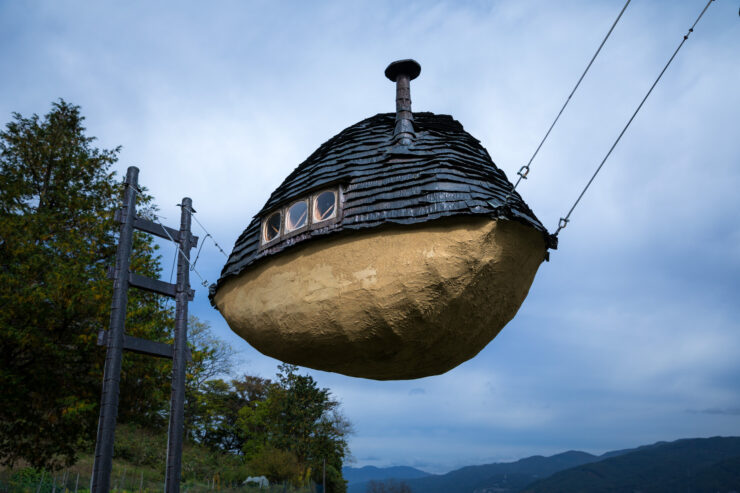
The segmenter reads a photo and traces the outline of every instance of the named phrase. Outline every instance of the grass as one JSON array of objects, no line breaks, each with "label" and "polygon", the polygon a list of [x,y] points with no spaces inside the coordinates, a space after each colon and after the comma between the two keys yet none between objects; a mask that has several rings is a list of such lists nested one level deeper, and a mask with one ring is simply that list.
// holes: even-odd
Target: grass
[{"label": "grass", "polygon": [[[160,492],[164,490],[166,455],[166,433],[157,434],[129,425],[119,425],[117,428],[110,488],[114,492],[139,493]],[[183,451],[181,492],[186,493],[203,493],[215,491],[226,493],[284,493],[312,493],[316,489],[311,487],[299,488],[277,485],[262,489],[242,484],[245,479],[252,475],[240,457],[217,453],[196,445],[186,445]],[[52,472],[33,469],[24,464],[20,464],[14,468],[0,468],[0,492],[17,493],[89,493],[90,482],[93,466],[93,450],[86,450],[75,464],[67,469]]]},{"label": "grass", "polygon": [[[83,464],[87,460],[83,460],[68,469],[51,473],[47,471],[39,471],[29,467],[0,469],[0,491],[11,493],[89,493],[89,485],[92,469],[92,464]],[[113,467],[110,491],[124,493],[151,493],[164,491],[164,477],[157,471],[147,468],[139,468],[119,462]],[[213,477],[200,480],[191,479],[181,482],[181,491],[191,493],[221,492],[226,493],[312,493],[316,491],[314,487],[295,488],[285,485],[273,485],[267,488],[240,484],[240,482],[225,483],[220,480],[218,474]]]}]

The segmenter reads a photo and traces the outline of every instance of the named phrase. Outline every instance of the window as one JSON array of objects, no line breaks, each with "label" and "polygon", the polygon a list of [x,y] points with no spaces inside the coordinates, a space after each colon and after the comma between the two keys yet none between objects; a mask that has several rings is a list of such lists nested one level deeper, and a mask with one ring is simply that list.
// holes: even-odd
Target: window
[{"label": "window", "polygon": [[323,190],[311,195],[301,197],[288,205],[273,211],[262,219],[262,234],[260,243],[262,247],[276,242],[282,239],[298,235],[307,230],[315,228],[324,228],[335,223],[341,215],[341,191],[338,186],[333,189]]},{"label": "window", "polygon": [[287,212],[285,228],[286,233],[295,231],[308,225],[308,200],[302,200],[290,206]]},{"label": "window", "polygon": [[282,215],[280,211],[277,211],[269,216],[263,225],[263,243],[268,243],[274,240],[279,237],[281,231]]},{"label": "window", "polygon": [[334,191],[325,191],[320,193],[314,198],[313,217],[313,222],[321,222],[336,217],[337,201],[337,193]]}]

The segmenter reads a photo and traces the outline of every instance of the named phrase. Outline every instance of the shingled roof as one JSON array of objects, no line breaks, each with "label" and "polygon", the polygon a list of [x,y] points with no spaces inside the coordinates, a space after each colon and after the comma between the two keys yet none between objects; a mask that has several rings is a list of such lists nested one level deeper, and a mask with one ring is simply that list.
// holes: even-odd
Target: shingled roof
[{"label": "shingled roof", "polygon": [[[516,192],[511,198],[508,207],[504,207],[505,196],[512,187],[504,172],[497,167],[479,141],[466,132],[461,124],[450,116],[421,112],[412,114],[416,138],[406,154],[395,154],[392,139],[396,117],[394,113],[378,114],[349,127],[323,144],[291,173],[275,191],[238,239],[216,285],[211,286],[211,296],[228,277],[235,276],[256,263],[304,241],[311,241],[319,237],[378,227],[389,224],[415,224],[451,216],[482,215],[497,218],[504,217],[528,224],[549,237],[545,228]],[[284,239],[266,248],[260,248],[261,221],[266,215],[289,202],[330,185],[342,185],[344,202],[338,222]]]}]

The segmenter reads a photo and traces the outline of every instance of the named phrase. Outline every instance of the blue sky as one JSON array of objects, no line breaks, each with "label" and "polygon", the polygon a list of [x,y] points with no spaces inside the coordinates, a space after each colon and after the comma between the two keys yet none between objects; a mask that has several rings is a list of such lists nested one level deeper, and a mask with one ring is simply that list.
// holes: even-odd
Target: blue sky
[{"label": "blue sky", "polygon": [[[413,109],[454,115],[485,147],[510,178],[525,163],[622,6],[621,1],[317,2],[222,1],[218,2],[4,2],[0,3],[0,115],[6,123],[12,112],[44,114],[58,97],[81,106],[89,131],[104,149],[123,145],[117,171],[136,164],[169,223],[177,223],[179,198],[191,196],[200,220],[227,251],[282,179],[326,139],[365,117],[394,110],[394,89],[382,74],[390,60],[412,57],[422,63],[422,75],[412,83]],[[519,314],[477,357],[446,374],[413,381],[377,382],[310,370],[322,386],[330,387],[357,428],[350,445],[357,465],[410,465],[438,473],[460,466],[579,449],[595,453],[676,438],[739,434],[740,422],[740,144],[738,115],[740,108],[740,24],[737,1],[716,0],[669,69],[561,235],[561,246],[541,268]],[[661,1],[633,0],[519,190],[543,223],[553,230],[703,6],[705,0]],[[199,288],[190,310],[241,351],[241,371],[271,377],[278,362],[259,354],[231,332]],[[216,280],[225,259],[215,249],[207,248],[196,268],[210,283]],[[166,265],[172,258],[171,248],[164,248]]]}]

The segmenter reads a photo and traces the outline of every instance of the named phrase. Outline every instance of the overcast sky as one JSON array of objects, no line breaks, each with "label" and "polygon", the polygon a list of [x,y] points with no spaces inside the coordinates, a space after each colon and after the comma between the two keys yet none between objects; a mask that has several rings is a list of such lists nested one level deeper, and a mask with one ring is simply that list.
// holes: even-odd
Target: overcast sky
[{"label": "overcast sky", "polygon": [[[392,60],[414,57],[422,66],[421,76],[412,83],[413,109],[453,115],[486,149],[510,178],[525,164],[621,8],[622,0],[609,1],[329,2],[225,1],[213,2],[0,2],[0,118],[7,123],[12,112],[45,114],[59,97],[81,106],[88,131],[103,149],[123,145],[117,171],[134,164],[170,224],[177,225],[181,196],[192,197],[198,218],[227,251],[280,182],[323,142],[351,124],[377,113],[394,111],[394,87],[382,74]],[[308,372],[338,397],[357,431],[350,442],[356,466],[412,465],[436,473],[457,467],[577,449],[595,453],[665,440],[740,434],[740,23],[737,0],[714,1],[574,214],[550,263],[543,264],[518,315],[477,357],[442,376],[410,381],[378,382],[313,371]],[[519,190],[543,223],[553,231],[703,6],[706,0],[659,1],[633,0]],[[194,278],[197,296],[190,310],[242,353],[240,371],[271,378],[279,362],[258,353],[230,330]],[[225,259],[209,242],[196,268],[208,282],[215,282]],[[172,248],[166,245],[164,263],[172,261]]]}]

